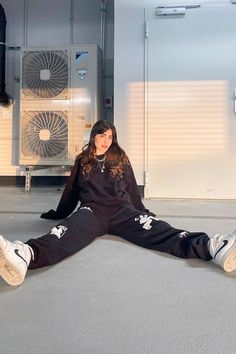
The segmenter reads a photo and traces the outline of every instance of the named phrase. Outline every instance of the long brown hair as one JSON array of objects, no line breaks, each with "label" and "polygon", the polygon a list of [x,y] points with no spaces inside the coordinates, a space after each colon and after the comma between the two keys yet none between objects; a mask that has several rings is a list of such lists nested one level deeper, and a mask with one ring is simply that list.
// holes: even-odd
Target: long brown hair
[{"label": "long brown hair", "polygon": [[91,130],[89,142],[83,147],[82,152],[78,155],[77,159],[80,159],[81,167],[82,165],[84,175],[88,178],[89,174],[93,168],[97,167],[97,162],[95,158],[96,151],[95,140],[95,136],[98,134],[102,134],[111,128],[112,134],[112,143],[108,150],[106,151],[105,156],[106,159],[105,162],[106,167],[108,168],[111,176],[119,179],[122,178],[123,170],[125,164],[130,164],[127,156],[125,152],[119,145],[117,139],[117,134],[115,126],[109,121],[103,120],[98,120],[94,125]]}]

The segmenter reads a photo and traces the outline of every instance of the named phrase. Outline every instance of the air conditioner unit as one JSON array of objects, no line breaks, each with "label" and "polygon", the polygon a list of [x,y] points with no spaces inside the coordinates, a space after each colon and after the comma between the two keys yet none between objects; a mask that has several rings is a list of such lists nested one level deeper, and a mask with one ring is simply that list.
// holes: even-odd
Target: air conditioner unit
[{"label": "air conditioner unit", "polygon": [[97,45],[84,45],[59,48],[23,48],[21,58],[21,70],[20,119],[20,142],[19,165],[42,165],[46,166],[65,165],[72,165],[75,158],[87,141],[91,128],[100,115],[100,91],[101,56]]}]

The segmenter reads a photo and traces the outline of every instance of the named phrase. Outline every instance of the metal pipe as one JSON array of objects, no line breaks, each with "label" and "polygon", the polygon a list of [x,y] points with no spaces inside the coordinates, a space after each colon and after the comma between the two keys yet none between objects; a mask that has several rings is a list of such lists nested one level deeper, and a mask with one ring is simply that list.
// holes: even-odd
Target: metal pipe
[{"label": "metal pipe", "polygon": [[1,4],[0,5],[0,106],[2,106],[6,107],[11,105],[12,104],[12,100],[10,96],[6,93],[5,88],[5,74],[6,68],[5,70],[6,64],[6,57],[5,59],[6,51],[6,23],[7,23],[6,19],[5,12]]},{"label": "metal pipe", "polygon": [[100,42],[100,46],[102,50],[104,50],[105,34],[105,26],[106,10],[106,0],[101,0],[101,10],[100,8],[101,14],[101,29]]},{"label": "metal pipe", "polygon": [[102,68],[102,85],[101,83],[102,97],[103,97],[105,90],[105,30],[106,12],[106,0],[101,0],[101,10],[100,8],[101,14],[101,20],[100,27],[101,25],[100,41],[100,45],[102,53],[102,64],[101,62]]},{"label": "metal pipe", "polygon": [[74,35],[73,31],[74,19],[73,15],[74,11],[74,1],[72,0],[70,0],[70,45],[73,45],[74,42],[73,33]]},{"label": "metal pipe", "polygon": [[105,30],[106,12],[106,0],[101,0],[101,26],[100,43],[100,47],[102,51],[102,69],[104,70],[105,51]]},{"label": "metal pipe", "polygon": [[28,44],[28,1],[26,0],[24,0],[24,46],[27,46]]}]

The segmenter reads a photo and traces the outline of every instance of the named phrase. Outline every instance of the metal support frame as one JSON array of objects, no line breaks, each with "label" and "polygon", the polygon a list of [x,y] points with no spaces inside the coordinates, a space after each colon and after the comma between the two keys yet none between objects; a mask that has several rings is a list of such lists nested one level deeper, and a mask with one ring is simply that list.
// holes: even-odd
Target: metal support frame
[{"label": "metal support frame", "polygon": [[31,175],[32,167],[26,167],[25,182],[25,191],[26,195],[27,193],[31,193]]},{"label": "metal support frame", "polygon": [[[25,168],[25,194],[29,194],[31,193],[31,189],[32,173],[33,170],[37,170],[46,169],[52,166],[27,166]],[[67,165],[65,166],[54,166],[52,167],[61,167],[61,169],[65,172],[69,171],[71,170],[71,166]]]}]

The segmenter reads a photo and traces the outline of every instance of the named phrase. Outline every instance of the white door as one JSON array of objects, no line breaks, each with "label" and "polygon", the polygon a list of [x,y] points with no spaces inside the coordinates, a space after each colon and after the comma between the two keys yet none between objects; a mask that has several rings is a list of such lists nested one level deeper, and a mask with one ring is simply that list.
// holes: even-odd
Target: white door
[{"label": "white door", "polygon": [[176,198],[183,198],[236,199],[236,116],[234,110],[234,90],[236,86],[236,5],[228,4],[220,6],[209,5],[186,9],[185,15],[160,17],[156,15],[156,8],[150,8],[146,10],[146,16],[148,20],[148,38],[146,42],[146,71],[147,75],[146,94],[146,168],[147,178],[145,188],[145,197]]}]

